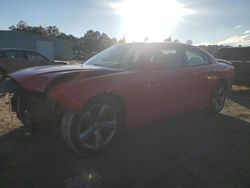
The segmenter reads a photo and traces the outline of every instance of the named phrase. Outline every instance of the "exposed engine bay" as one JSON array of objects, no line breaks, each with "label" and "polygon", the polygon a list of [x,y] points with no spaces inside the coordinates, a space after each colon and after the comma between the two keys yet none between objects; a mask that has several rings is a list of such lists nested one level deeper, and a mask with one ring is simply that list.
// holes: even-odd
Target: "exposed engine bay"
[{"label": "exposed engine bay", "polygon": [[11,95],[10,96],[10,100],[11,110],[12,112],[16,113],[17,118],[23,123],[23,125],[31,129],[33,124],[48,121],[61,119],[64,110],[62,106],[58,105],[54,102],[53,101],[49,101],[45,94],[43,93],[38,93],[30,92],[24,89],[17,83],[13,80],[9,78],[7,78],[7,79],[1,82],[0,83],[0,98],[5,96],[7,94]]}]

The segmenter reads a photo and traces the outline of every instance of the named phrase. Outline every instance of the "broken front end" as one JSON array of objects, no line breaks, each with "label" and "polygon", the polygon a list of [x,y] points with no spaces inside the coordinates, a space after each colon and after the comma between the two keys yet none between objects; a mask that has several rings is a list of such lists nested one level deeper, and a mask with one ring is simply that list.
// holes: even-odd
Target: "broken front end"
[{"label": "broken front end", "polygon": [[34,124],[39,123],[43,123],[51,121],[60,121],[61,118],[64,111],[63,107],[55,102],[48,99],[45,93],[40,93],[29,91],[25,89],[18,83],[14,79],[8,78],[0,82],[0,99],[6,95],[10,95],[10,103],[12,112],[16,113],[17,118],[23,123],[23,125],[30,129],[33,128]]}]

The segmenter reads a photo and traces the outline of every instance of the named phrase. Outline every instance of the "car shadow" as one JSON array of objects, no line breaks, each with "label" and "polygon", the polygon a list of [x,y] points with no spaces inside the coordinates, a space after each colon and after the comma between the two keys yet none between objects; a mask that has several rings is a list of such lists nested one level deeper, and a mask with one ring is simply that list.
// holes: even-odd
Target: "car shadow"
[{"label": "car shadow", "polygon": [[250,156],[250,151],[249,147],[250,139],[250,124],[239,119],[221,114],[215,115],[210,115],[199,112],[176,117],[163,122],[156,123],[137,129],[129,130],[118,139],[104,153],[94,156],[79,156],[69,150],[64,144],[59,134],[53,131],[40,133],[35,135],[28,135],[23,128],[19,128],[7,134],[0,137],[0,187],[44,187],[151,187],[246,187],[250,186],[250,164],[249,160]]}]

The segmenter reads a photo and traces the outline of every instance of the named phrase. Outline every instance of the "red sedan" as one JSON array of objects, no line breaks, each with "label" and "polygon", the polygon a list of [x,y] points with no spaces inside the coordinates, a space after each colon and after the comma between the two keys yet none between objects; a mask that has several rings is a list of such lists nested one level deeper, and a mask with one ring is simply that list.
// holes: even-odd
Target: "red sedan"
[{"label": "red sedan", "polygon": [[65,141],[74,151],[81,154],[88,152],[96,153],[106,148],[121,130],[138,126],[177,114],[194,110],[205,109],[211,112],[220,112],[224,105],[225,99],[231,88],[234,70],[231,65],[216,62],[214,58],[206,52],[196,47],[175,43],[130,43],[111,47],[96,55],[81,65],[54,66],[38,67],[21,70],[10,74],[8,79],[3,82],[0,93],[9,92],[14,93],[12,100],[12,109],[25,126],[34,128],[38,122],[60,119],[62,134]]}]

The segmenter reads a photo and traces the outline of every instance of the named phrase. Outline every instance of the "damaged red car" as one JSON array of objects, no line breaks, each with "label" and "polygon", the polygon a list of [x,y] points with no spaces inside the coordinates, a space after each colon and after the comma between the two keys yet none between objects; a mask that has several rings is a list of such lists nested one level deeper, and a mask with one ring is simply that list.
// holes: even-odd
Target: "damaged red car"
[{"label": "damaged red car", "polygon": [[66,144],[77,153],[82,154],[87,152],[96,153],[106,148],[123,129],[131,128],[166,118],[177,114],[200,109],[218,113],[223,107],[227,95],[230,91],[234,72],[233,66],[217,62],[211,55],[196,47],[178,43],[128,43],[111,47],[94,56],[81,65],[53,66],[47,66],[24,69],[10,74],[7,79],[0,84],[0,93],[12,93],[12,109],[25,126],[35,127],[38,123],[58,119],[61,123],[61,131]]}]

